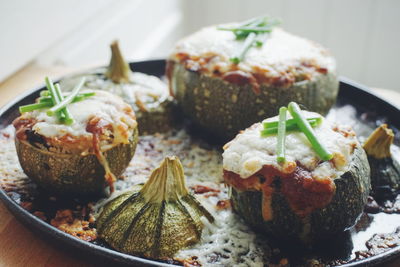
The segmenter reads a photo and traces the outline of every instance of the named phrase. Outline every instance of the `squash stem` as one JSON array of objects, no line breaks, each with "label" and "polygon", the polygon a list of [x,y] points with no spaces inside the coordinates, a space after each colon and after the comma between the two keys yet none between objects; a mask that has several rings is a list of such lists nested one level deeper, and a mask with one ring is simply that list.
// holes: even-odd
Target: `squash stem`
[{"label": "squash stem", "polygon": [[372,133],[367,139],[363,146],[364,150],[366,151],[367,155],[377,159],[387,158],[391,157],[390,147],[394,140],[394,135],[391,129],[387,127],[387,124],[383,124],[376,128]]},{"label": "squash stem", "polygon": [[111,58],[107,72],[105,73],[106,77],[112,80],[113,82],[118,83],[128,83],[130,80],[131,71],[129,66],[128,64],[124,59],[120,50],[119,46],[118,41],[114,41],[110,46],[111,47],[111,51],[112,53]]},{"label": "squash stem", "polygon": [[180,161],[177,157],[173,156],[174,157],[166,157],[163,161],[160,166],[153,171],[149,179],[140,191],[143,196],[148,202],[152,202],[161,203],[162,201],[166,201],[177,200],[182,197],[189,193],[186,187],[185,182],[184,176],[183,167]]}]

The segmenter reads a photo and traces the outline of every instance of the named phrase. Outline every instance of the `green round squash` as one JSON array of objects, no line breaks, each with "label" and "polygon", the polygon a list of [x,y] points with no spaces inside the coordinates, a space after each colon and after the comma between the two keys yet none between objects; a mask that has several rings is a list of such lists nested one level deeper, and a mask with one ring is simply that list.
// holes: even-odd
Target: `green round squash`
[{"label": "green round squash", "polygon": [[[107,184],[105,177],[105,171],[103,165],[100,163],[95,154],[86,154],[88,155],[75,154],[57,153],[35,147],[27,141],[15,138],[16,149],[21,166],[25,173],[42,188],[53,193],[62,194],[102,194]],[[138,139],[138,131],[136,127],[130,139],[128,144],[119,144],[103,152],[112,173],[117,177],[121,175],[128,165],[134,155]]]},{"label": "green round squash", "polygon": [[262,215],[262,192],[258,191],[240,191],[232,187],[232,191],[231,198],[234,210],[252,227],[261,232],[281,240],[285,240],[298,241],[307,244],[332,236],[345,230],[354,225],[362,212],[370,190],[370,169],[365,151],[361,147],[357,147],[353,154],[350,169],[340,177],[334,180],[336,190],[330,203],[323,208],[315,210],[303,218],[295,214],[289,205],[285,197],[280,191],[280,183],[274,183],[274,191],[271,205],[273,216],[271,220],[265,221]]},{"label": "green round squash", "polygon": [[[285,106],[292,101],[304,106],[307,110],[325,115],[335,102],[338,91],[338,83],[335,60],[327,50],[318,44],[298,36],[293,35],[278,27],[275,19],[268,17],[258,17],[245,22],[237,23],[230,23],[206,27],[184,38],[177,43],[169,57],[167,68],[167,75],[169,79],[171,92],[176,98],[185,115],[198,127],[224,140],[233,138],[239,131],[245,129],[254,123],[275,115],[281,106]],[[255,24],[270,28],[266,33],[252,32],[252,37],[244,31],[232,29],[252,28]],[[246,46],[253,38],[258,41],[255,45]]]},{"label": "green round squash", "polygon": [[176,102],[169,94],[168,87],[162,80],[155,76],[137,72],[132,72],[128,64],[123,57],[119,47],[118,42],[114,41],[111,45],[111,59],[108,68],[99,68],[89,72],[71,76],[63,79],[61,82],[62,87],[68,89],[72,90],[82,77],[86,78],[84,85],[84,89],[95,90],[103,90],[119,96],[132,107],[135,112],[137,122],[140,135],[150,135],[155,133],[166,132],[172,129],[179,124],[179,114],[177,113]]},{"label": "green round squash", "polygon": [[170,87],[179,105],[183,112],[194,124],[212,134],[225,140],[234,137],[239,131],[248,127],[254,123],[277,114],[280,107],[285,106],[292,101],[304,106],[308,110],[322,114],[326,114],[336,101],[338,90],[338,81],[336,74],[329,72],[325,74],[321,73],[316,74],[312,80],[306,80],[294,83],[290,88],[277,88],[260,84],[260,94],[255,93],[251,84],[240,85],[228,82],[218,77],[212,77],[208,75],[186,69],[182,64],[174,62],[169,62],[170,83]]}]

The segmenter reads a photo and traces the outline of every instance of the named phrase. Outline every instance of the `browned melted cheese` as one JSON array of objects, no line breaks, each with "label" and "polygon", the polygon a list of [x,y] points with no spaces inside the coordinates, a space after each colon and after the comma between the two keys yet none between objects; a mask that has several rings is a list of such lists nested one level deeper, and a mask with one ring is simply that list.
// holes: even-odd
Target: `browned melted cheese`
[{"label": "browned melted cheese", "polygon": [[[220,78],[228,82],[239,85],[248,84],[252,86],[254,93],[259,93],[259,88],[263,85],[280,88],[286,88],[291,87],[294,83],[313,79],[317,75],[326,74],[330,72],[335,73],[335,63],[333,58],[329,55],[328,51],[317,44],[300,37],[292,35],[278,28],[274,29],[265,41],[263,46],[258,48],[251,48],[246,54],[242,62],[235,64],[230,62],[230,58],[236,54],[243,44],[243,42],[236,40],[233,33],[218,30],[216,26],[210,26],[199,31],[185,38],[178,43],[175,48],[169,59],[170,62],[179,63],[186,69],[193,72],[197,72],[208,76]],[[167,78],[171,75],[170,69],[173,63],[169,63],[167,69]]]}]

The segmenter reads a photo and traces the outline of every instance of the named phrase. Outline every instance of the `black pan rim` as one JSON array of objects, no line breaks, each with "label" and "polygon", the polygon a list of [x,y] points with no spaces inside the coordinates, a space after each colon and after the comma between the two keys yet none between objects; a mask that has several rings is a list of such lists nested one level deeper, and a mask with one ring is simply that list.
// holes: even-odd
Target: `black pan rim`
[{"label": "black pan rim", "polygon": [[[129,264],[141,264],[141,266],[177,266],[170,264],[164,263],[126,254],[81,240],[70,235],[48,224],[24,209],[9,197],[3,189],[0,189],[0,198],[9,211],[30,230],[37,230],[51,242],[58,241],[66,245],[70,248],[90,253],[92,256],[96,256],[110,260],[116,263]],[[393,111],[400,115],[400,107],[388,102],[381,97],[375,94],[367,87],[342,76],[340,76],[340,83],[349,86],[353,92],[357,93],[384,106],[389,111]],[[400,246],[376,255],[357,261],[348,263],[340,266],[346,267],[359,266],[372,266],[386,262],[400,256]],[[38,91],[43,89],[44,85],[25,92],[0,108],[0,123],[3,117],[6,112],[11,110],[16,104]],[[134,65],[148,65],[161,66],[165,65],[165,59],[152,59],[130,63],[131,68],[135,69]]]}]

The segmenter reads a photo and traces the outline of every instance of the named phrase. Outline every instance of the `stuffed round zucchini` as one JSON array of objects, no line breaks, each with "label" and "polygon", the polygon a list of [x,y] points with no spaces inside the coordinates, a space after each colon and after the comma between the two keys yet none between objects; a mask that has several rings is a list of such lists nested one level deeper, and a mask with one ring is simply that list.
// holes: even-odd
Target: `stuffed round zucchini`
[{"label": "stuffed round zucchini", "polygon": [[91,73],[86,73],[67,78],[62,81],[62,86],[67,89],[72,89],[74,84],[83,77],[86,77],[84,88],[92,90],[102,90],[110,92],[119,96],[132,106],[137,118],[140,135],[151,134],[158,132],[164,132],[169,130],[176,124],[177,118],[175,111],[175,103],[169,93],[167,85],[156,76],[146,74],[138,72],[132,72],[128,64],[123,58],[117,42],[113,42],[111,45],[112,56],[108,68],[100,68]]},{"label": "stuffed round zucchini", "polygon": [[[262,119],[276,114],[279,107],[287,104],[291,101],[295,101],[305,106],[309,110],[324,114],[328,111],[335,102],[338,91],[338,82],[335,71],[335,61],[326,49],[315,43],[286,32],[279,28],[273,28],[264,20],[264,28],[247,26],[243,28],[240,24],[232,24],[218,27],[214,26],[202,29],[178,42],[167,63],[167,73],[171,93],[177,100],[185,115],[189,117],[197,126],[224,139],[233,137],[241,130]],[[244,29],[253,33],[257,33],[265,28],[264,34],[258,34],[254,39],[250,33],[245,40],[240,29]]]},{"label": "stuffed round zucchini", "polygon": [[[54,193],[65,194],[72,193],[76,194],[101,193],[108,184],[113,191],[113,183],[128,165],[134,154],[138,138],[137,124],[134,110],[120,98],[104,91],[83,91],[75,96],[67,106],[56,111],[50,116],[54,104],[63,104],[58,100],[67,101],[69,97],[63,98],[57,98],[53,104],[53,96],[50,97],[48,91],[43,91],[45,94],[37,100],[37,103],[21,107],[22,115],[13,122],[16,132],[15,142],[19,160],[24,172],[40,186]],[[67,118],[71,119],[69,124]]]},{"label": "stuffed round zucchini", "polygon": [[[303,132],[289,130],[285,138],[285,159],[282,163],[278,161],[277,156],[279,149],[277,135],[267,133],[264,127],[278,118],[270,118],[261,123],[257,123],[237,135],[235,139],[225,145],[223,156],[224,179],[232,188],[232,203],[235,210],[252,227],[269,235],[282,239],[300,241],[307,244],[331,236],[352,226],[362,212],[370,189],[370,169],[366,155],[356,138],[355,133],[348,127],[330,124],[317,113],[303,111],[302,115],[310,121],[314,119],[318,122],[313,130],[320,143],[330,152],[328,160],[322,160],[316,150]],[[288,129],[292,126],[287,125]]]}]

